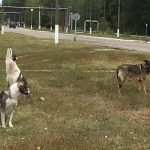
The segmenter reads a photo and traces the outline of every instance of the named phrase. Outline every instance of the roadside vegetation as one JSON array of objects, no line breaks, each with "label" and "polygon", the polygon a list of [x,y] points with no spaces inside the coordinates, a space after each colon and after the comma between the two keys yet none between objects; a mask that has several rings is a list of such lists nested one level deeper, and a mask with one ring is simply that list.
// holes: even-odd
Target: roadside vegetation
[{"label": "roadside vegetation", "polygon": [[131,82],[126,82],[122,96],[119,96],[117,85],[115,69],[119,64],[128,63],[142,63],[144,59],[150,59],[150,53],[144,53],[140,52],[116,49],[92,45],[86,45],[76,42],[61,41],[59,45],[55,45],[51,39],[41,39],[10,33],[6,33],[4,36],[0,35],[0,90],[6,89],[5,74],[5,57],[7,48],[11,47],[19,58],[18,66],[20,67],[28,81],[32,92],[32,97],[25,99],[24,98],[20,99],[19,104],[14,115],[14,128],[0,128],[0,149],[5,150],[29,150],[33,149],[42,150],[124,150],[146,150],[150,149],[150,115],[149,111],[150,105],[150,83],[148,76],[146,84],[148,94],[146,96],[138,91],[137,84],[135,80]]},{"label": "roadside vegetation", "polygon": [[[141,40],[147,42],[149,42],[150,41],[150,37],[148,36],[133,35],[132,35],[129,33],[123,33],[125,34],[120,34],[119,39],[130,40]],[[116,33],[110,32],[94,32],[90,35],[90,32],[84,32],[86,33],[82,32],[79,31],[78,34],[83,35],[94,36],[99,37],[114,38],[118,39],[117,38],[117,37]]]}]

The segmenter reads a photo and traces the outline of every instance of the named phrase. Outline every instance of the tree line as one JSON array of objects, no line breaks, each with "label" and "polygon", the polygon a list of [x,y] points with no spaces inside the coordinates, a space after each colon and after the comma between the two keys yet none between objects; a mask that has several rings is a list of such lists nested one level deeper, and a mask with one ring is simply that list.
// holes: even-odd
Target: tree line
[{"label": "tree line", "polygon": [[[100,23],[100,31],[107,32],[116,32],[116,31],[118,27],[118,16],[119,0],[59,0],[60,7],[64,7],[68,9],[69,12],[75,13],[79,13],[81,17],[79,22],[78,23],[78,27],[79,29],[83,29],[83,25],[85,20],[89,20],[90,18],[90,11],[91,13],[91,19],[94,20],[98,20]],[[120,0],[120,15],[119,13],[120,19],[120,23],[119,27],[121,33],[127,33],[132,34],[145,35],[146,33],[146,23],[147,25],[147,33],[150,34],[150,0]],[[8,0],[2,0],[4,1],[4,5],[25,6],[36,6],[55,7],[55,0]],[[50,14],[47,12],[43,12],[42,23],[43,26],[49,24],[48,21],[50,22]],[[29,15],[31,14],[26,14]]]}]

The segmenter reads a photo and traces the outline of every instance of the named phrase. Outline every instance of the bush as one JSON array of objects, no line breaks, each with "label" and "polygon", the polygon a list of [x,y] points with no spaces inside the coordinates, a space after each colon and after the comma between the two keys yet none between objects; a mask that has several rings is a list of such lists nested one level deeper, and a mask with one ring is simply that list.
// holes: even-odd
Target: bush
[{"label": "bush", "polygon": [[109,33],[113,31],[112,30],[110,27],[110,24],[106,21],[104,17],[103,16],[100,20],[100,31],[107,32]]}]

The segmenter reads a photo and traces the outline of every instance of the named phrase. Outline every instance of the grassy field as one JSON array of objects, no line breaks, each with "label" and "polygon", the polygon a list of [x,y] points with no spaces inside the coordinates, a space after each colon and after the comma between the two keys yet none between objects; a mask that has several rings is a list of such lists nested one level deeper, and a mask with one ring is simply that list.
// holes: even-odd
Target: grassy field
[{"label": "grassy field", "polygon": [[[143,59],[150,59],[150,53],[144,53],[133,51],[122,50],[90,45],[83,45],[79,43],[74,43],[65,41],[61,41],[59,45],[54,45],[53,41],[46,39],[41,39],[10,33],[6,33],[4,36],[0,35],[0,90],[6,89],[5,74],[5,62],[6,48],[11,47],[19,58],[18,64],[29,83],[32,93],[32,98],[20,100],[14,116],[13,123],[15,127],[6,129],[0,128],[0,150],[150,150],[150,115],[149,111],[150,105],[150,87],[149,76],[146,83],[146,85],[148,94],[146,96],[137,90],[137,81],[127,82],[124,88],[122,96],[119,96],[118,91],[115,73],[115,69],[119,64],[126,63],[142,63]],[[45,100],[41,100],[40,97],[44,97]]]}]

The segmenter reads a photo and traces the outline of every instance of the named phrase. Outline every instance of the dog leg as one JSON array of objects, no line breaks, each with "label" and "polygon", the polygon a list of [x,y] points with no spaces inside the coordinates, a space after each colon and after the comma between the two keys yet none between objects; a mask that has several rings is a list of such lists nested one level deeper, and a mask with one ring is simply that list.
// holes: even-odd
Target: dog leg
[{"label": "dog leg", "polygon": [[138,79],[139,83],[138,90],[141,94],[143,91],[146,96],[146,91],[144,81],[143,79]]},{"label": "dog leg", "polygon": [[126,81],[127,77],[126,73],[124,73],[121,71],[119,71],[117,75],[118,85],[119,90],[119,94],[122,95],[121,92],[121,90],[123,86],[125,81]]},{"label": "dog leg", "polygon": [[5,113],[3,112],[1,112],[1,119],[2,127],[5,128],[6,128],[5,119]]},{"label": "dog leg", "polygon": [[145,81],[142,81],[142,84],[143,90],[146,96],[146,94],[147,94],[145,86]]},{"label": "dog leg", "polygon": [[140,91],[140,92],[144,92],[145,96],[147,94],[145,86],[145,82],[142,78],[142,80],[139,80],[140,86],[139,85],[140,89],[139,87]]},{"label": "dog leg", "polygon": [[118,80],[118,83],[119,95],[121,95],[122,83],[121,81],[120,84]]},{"label": "dog leg", "polygon": [[12,123],[12,119],[14,111],[10,114],[9,119],[9,127],[12,128],[14,127]]},{"label": "dog leg", "polygon": [[121,96],[122,95],[120,86],[119,88],[119,95]]},{"label": "dog leg", "polygon": [[138,90],[141,94],[142,88],[142,82],[143,81],[139,80]]}]

